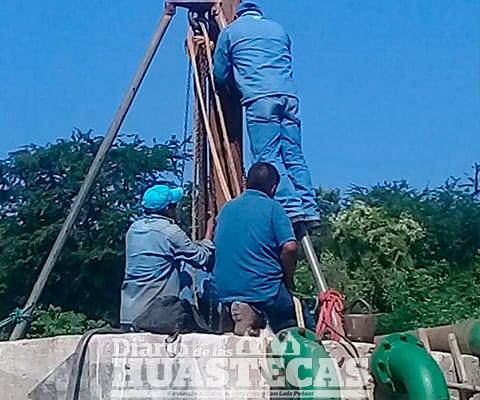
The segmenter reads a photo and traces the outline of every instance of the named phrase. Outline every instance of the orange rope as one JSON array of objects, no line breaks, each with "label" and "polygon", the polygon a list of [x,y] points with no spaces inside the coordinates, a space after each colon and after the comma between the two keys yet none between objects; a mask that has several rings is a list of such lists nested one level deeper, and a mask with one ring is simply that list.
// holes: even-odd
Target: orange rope
[{"label": "orange rope", "polygon": [[319,317],[316,328],[316,334],[320,339],[325,333],[329,334],[331,340],[340,341],[341,337],[338,332],[343,322],[344,310],[344,298],[342,294],[332,289],[330,289],[325,292],[321,292],[319,295],[320,309]]}]

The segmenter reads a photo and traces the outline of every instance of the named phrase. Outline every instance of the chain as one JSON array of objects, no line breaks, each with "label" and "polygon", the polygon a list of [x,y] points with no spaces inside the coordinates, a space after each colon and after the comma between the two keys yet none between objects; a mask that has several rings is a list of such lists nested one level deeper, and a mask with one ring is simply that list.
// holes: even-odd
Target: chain
[{"label": "chain", "polygon": [[[205,79],[201,79],[201,88],[200,92],[195,86],[196,98],[194,118],[193,128],[194,134],[193,157],[193,172],[192,213],[192,228],[193,236],[197,239],[202,235],[205,228],[206,202],[206,194],[203,182],[207,179],[206,174],[207,163],[206,154],[206,135],[205,126],[201,116],[200,106],[198,99],[206,93]],[[202,60],[202,51],[201,47],[197,47],[195,56]],[[201,63],[198,70],[203,78]],[[196,57],[194,62],[198,63],[199,61]]]},{"label": "chain", "polygon": [[192,62],[189,60],[187,75],[186,88],[185,104],[184,113],[183,138],[182,147],[182,155],[181,178],[181,184],[183,187],[185,180],[186,156],[188,145],[192,140],[189,136],[189,122],[191,103],[191,88],[192,66]]}]

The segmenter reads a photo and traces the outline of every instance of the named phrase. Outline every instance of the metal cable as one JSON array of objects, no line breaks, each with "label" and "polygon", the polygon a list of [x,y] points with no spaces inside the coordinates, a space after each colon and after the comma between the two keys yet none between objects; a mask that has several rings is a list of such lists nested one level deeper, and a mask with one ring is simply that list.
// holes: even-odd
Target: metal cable
[{"label": "metal cable", "polygon": [[67,379],[67,387],[65,395],[65,400],[78,400],[80,397],[80,390],[81,382],[88,346],[91,340],[95,335],[118,334],[122,334],[125,332],[121,329],[109,328],[97,328],[84,333],[77,344],[73,358],[73,362],[69,372],[69,375]]}]

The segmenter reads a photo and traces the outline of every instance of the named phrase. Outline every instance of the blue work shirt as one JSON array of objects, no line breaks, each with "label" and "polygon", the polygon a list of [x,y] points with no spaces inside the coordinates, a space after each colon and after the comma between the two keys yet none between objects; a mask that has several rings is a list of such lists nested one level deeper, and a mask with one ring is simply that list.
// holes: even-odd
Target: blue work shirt
[{"label": "blue work shirt", "polygon": [[213,275],[219,300],[226,303],[235,301],[254,302],[268,301],[276,296],[279,291],[284,276],[281,260],[281,249],[284,244],[295,239],[292,225],[286,213],[280,204],[263,193],[255,190],[247,190],[244,194],[226,204],[217,218],[217,225],[215,237],[216,254]]},{"label": "blue work shirt", "polygon": [[281,25],[265,18],[256,12],[247,12],[221,32],[218,39],[214,57],[214,74],[217,84],[223,86],[229,84],[233,78],[242,96],[242,104],[246,104],[260,98],[273,95],[288,95],[296,97],[297,93],[293,73],[291,49],[291,40]]},{"label": "blue work shirt", "polygon": [[172,296],[181,297],[180,273],[185,265],[200,269],[207,269],[213,256],[214,247],[212,242],[208,240],[193,242],[179,226],[171,219],[158,215],[151,215],[134,222],[129,229],[126,236],[126,265],[124,281],[121,290],[121,299],[120,320],[121,324],[132,324],[135,319],[142,314],[154,299],[160,296]]}]

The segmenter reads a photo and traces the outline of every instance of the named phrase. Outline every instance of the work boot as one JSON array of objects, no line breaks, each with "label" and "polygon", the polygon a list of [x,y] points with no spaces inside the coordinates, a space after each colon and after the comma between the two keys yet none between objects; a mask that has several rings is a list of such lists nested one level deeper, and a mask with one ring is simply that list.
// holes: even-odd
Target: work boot
[{"label": "work boot", "polygon": [[307,229],[307,230],[310,234],[314,234],[319,233],[320,230],[322,226],[321,221],[320,219],[314,219],[306,221]]},{"label": "work boot", "polygon": [[296,215],[292,217],[290,217],[291,224],[295,226],[296,224],[305,223],[306,221],[306,217],[302,214],[298,215]]},{"label": "work boot", "polygon": [[260,334],[260,329],[264,328],[265,324],[264,320],[261,314],[252,308],[249,304],[241,302],[234,302],[231,306],[231,312],[232,318],[234,322],[234,334],[238,336],[245,336],[258,337]]}]

